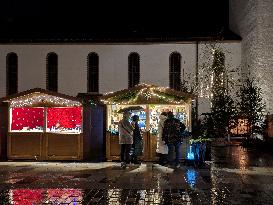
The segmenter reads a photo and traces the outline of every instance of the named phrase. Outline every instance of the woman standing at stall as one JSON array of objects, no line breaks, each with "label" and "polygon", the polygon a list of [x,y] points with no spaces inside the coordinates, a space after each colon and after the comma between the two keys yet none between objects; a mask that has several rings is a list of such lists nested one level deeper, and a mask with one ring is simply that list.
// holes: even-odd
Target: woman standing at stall
[{"label": "woman standing at stall", "polygon": [[168,147],[162,139],[162,135],[164,126],[164,123],[167,118],[167,114],[166,112],[162,112],[159,117],[158,129],[157,140],[157,147],[156,152],[158,153],[159,157],[159,164],[161,165],[165,165],[167,162],[168,151]]},{"label": "woman standing at stall", "polygon": [[140,164],[139,158],[138,157],[142,155],[143,149],[143,141],[140,129],[138,122],[139,121],[139,117],[138,115],[134,115],[132,118],[132,126],[134,127],[133,134],[133,140],[132,151],[132,155],[131,162],[135,164]]}]

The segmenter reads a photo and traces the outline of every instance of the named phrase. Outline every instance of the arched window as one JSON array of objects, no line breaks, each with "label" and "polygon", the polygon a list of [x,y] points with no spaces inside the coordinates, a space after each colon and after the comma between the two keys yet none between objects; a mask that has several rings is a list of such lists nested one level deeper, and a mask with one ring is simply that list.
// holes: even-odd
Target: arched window
[{"label": "arched window", "polygon": [[99,92],[99,57],[97,53],[90,53],[88,56],[88,60],[87,64],[88,64],[87,76],[88,88],[88,92]]},{"label": "arched window", "polygon": [[49,53],[47,56],[47,65],[46,72],[47,82],[46,80],[47,85],[46,86],[47,90],[56,91],[57,93],[58,89],[58,57],[56,53]]},{"label": "arched window", "polygon": [[169,67],[170,65],[169,74],[169,87],[176,90],[180,90],[181,84],[181,55],[179,53],[175,52],[173,52],[170,56],[170,62]]},{"label": "arched window", "polygon": [[140,80],[140,59],[139,54],[134,52],[135,53],[131,53],[128,57],[128,77],[129,81],[128,83],[128,87],[131,88],[139,84]]},{"label": "arched window", "polygon": [[18,92],[18,58],[17,54],[13,53],[8,53],[6,57],[6,89],[7,95],[9,95],[14,94]]}]

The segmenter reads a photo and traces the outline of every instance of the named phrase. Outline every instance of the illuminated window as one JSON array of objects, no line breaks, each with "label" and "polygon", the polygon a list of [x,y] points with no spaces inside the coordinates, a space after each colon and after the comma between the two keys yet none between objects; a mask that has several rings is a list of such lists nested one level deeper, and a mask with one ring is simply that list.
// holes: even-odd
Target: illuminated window
[{"label": "illuminated window", "polygon": [[90,53],[88,56],[88,67],[87,72],[88,92],[98,92],[99,90],[99,58],[98,54],[94,53]]},{"label": "illuminated window", "polygon": [[13,53],[9,53],[6,57],[6,87],[7,95],[9,95],[14,94],[18,92],[18,59],[17,54]]},{"label": "illuminated window", "polygon": [[11,131],[14,132],[43,132],[44,120],[44,108],[40,108],[36,107],[35,108],[27,107],[25,108],[12,108],[11,111]]},{"label": "illuminated window", "polygon": [[56,53],[49,53],[47,56],[47,84],[46,86],[47,90],[56,91],[57,93],[58,87],[58,57]]},{"label": "illuminated window", "polygon": [[139,84],[140,80],[140,59],[139,54],[134,52],[135,53],[131,53],[128,58],[128,77],[129,81],[128,83],[128,87],[131,88]]},{"label": "illuminated window", "polygon": [[57,108],[48,108],[47,111],[47,132],[60,132],[75,133],[79,133],[81,132],[82,118],[82,108],[80,107],[65,107],[61,108],[59,107]]},{"label": "illuminated window", "polygon": [[179,53],[175,52],[174,52],[170,55],[169,70],[169,87],[176,90],[180,90],[181,82],[181,55]]}]

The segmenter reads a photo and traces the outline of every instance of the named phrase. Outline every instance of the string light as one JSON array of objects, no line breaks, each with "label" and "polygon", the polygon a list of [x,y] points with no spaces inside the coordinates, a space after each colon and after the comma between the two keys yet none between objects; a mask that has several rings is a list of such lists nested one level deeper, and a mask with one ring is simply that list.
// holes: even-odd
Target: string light
[{"label": "string light", "polygon": [[32,93],[22,96],[18,97],[12,100],[10,104],[11,107],[31,107],[35,105],[36,104],[45,104],[56,105],[66,107],[82,106],[80,102],[67,99],[59,97],[41,93]]},{"label": "string light", "polygon": [[[167,104],[181,104],[185,103],[185,102],[190,99],[190,97],[186,98],[187,100],[183,99],[179,100],[175,100],[171,98],[182,98],[182,95],[176,94],[168,94],[168,92],[169,88],[162,87],[158,87],[153,85],[143,84],[140,84],[136,87],[140,87],[140,89],[136,94],[134,98],[130,98],[126,100],[119,101],[114,99],[119,95],[123,95],[120,93],[114,96],[109,96],[107,99],[107,95],[111,95],[114,92],[108,93],[100,100],[105,104],[112,104],[121,105],[136,104],[141,102],[144,103],[143,101],[162,101]],[[124,90],[124,95],[126,92],[130,92],[130,90]],[[166,94],[170,95],[170,97],[164,96],[164,94]]]}]

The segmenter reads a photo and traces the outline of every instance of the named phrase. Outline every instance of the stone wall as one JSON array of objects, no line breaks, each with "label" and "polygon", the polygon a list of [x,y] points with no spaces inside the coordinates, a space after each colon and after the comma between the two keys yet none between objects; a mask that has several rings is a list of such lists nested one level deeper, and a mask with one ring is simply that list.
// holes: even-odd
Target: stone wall
[{"label": "stone wall", "polygon": [[242,49],[241,53],[242,57],[242,72],[243,76],[244,76],[250,73],[250,76],[256,78],[259,86],[262,88],[263,96],[266,103],[268,112],[273,113],[273,43],[273,4],[272,0],[230,0],[230,28],[242,37],[242,43],[241,45]]}]

